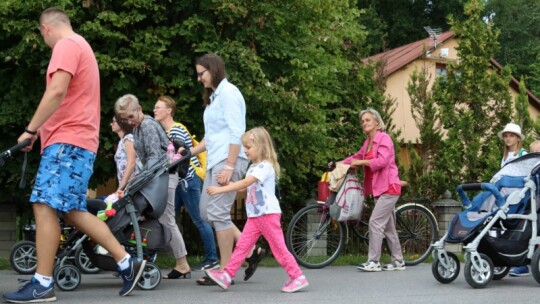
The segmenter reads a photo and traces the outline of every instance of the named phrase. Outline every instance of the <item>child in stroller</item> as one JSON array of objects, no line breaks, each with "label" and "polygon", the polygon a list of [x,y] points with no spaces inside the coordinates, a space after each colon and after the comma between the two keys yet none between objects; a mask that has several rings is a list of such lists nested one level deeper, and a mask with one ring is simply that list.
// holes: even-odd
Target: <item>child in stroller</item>
[{"label": "child in stroller", "polygon": [[[100,211],[105,211],[107,217],[106,222],[113,234],[131,255],[147,260],[142,276],[138,283],[139,287],[147,290],[156,288],[161,282],[161,271],[154,263],[157,251],[165,247],[171,237],[158,221],[158,219],[164,211],[167,199],[168,175],[170,168],[175,167],[189,161],[190,155],[188,153],[169,165],[166,158],[156,162],[131,180],[124,191],[124,197],[111,205],[102,200],[94,199],[87,201],[88,210],[96,214]],[[54,279],[60,289],[67,291],[76,289],[81,281],[81,275],[78,268],[69,263],[69,252],[82,248],[93,265],[103,270],[117,271],[117,265],[113,258],[102,248],[98,246],[80,231],[68,243],[64,257],[57,264],[54,271]]]},{"label": "child in stroller", "polygon": [[[475,288],[485,287],[492,279],[497,280],[501,279],[507,274],[511,267],[531,264],[535,280],[540,284],[540,251],[535,251],[536,246],[540,243],[538,232],[537,200],[539,196],[538,187],[540,180],[540,153],[530,153],[508,163],[491,179],[490,183],[464,184],[460,185],[457,190],[466,209],[455,216],[450,223],[447,233],[438,241],[433,244],[434,248],[432,270],[434,276],[440,283],[449,283],[456,279],[459,273],[460,264],[456,255],[444,249],[445,242],[450,243],[463,243],[465,254],[465,277],[468,284]],[[475,191],[484,190],[471,200],[467,196],[466,191]]]}]

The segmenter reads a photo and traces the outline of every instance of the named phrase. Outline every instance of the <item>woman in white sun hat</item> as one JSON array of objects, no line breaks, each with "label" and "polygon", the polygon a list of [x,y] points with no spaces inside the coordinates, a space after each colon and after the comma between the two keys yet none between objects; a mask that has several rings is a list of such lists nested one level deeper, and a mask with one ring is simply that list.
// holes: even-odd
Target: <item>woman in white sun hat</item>
[{"label": "woman in white sun hat", "polygon": [[523,141],[525,137],[521,132],[521,127],[514,123],[508,123],[503,130],[498,133],[499,138],[501,138],[504,142],[504,151],[503,156],[501,160],[501,167],[505,165],[506,163],[527,153],[523,147]]}]

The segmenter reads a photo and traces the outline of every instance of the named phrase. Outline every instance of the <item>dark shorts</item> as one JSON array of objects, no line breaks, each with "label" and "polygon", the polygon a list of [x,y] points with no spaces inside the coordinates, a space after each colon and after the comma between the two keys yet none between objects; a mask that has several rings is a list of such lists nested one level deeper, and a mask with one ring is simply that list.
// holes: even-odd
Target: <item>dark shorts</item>
[{"label": "dark shorts", "polygon": [[92,152],[82,148],[67,144],[54,144],[44,149],[33,190],[29,201],[33,203],[37,202],[46,204],[60,212],[65,213],[69,212],[73,210],[87,211],[86,202],[86,196],[89,180],[93,172],[93,165],[96,155]]}]

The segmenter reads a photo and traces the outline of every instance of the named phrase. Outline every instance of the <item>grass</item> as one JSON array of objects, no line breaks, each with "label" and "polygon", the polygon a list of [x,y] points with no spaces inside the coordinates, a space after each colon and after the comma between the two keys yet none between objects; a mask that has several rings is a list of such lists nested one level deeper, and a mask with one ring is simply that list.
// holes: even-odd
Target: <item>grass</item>
[{"label": "grass", "polygon": [[[367,258],[365,256],[351,255],[340,255],[332,264],[332,266],[341,266],[356,265],[363,261]],[[175,260],[173,256],[169,254],[161,254],[156,261],[157,266],[162,269],[172,269],[175,264]],[[270,257],[266,257],[258,264],[262,267],[280,267],[276,260],[271,256]],[[0,270],[10,270],[11,266],[8,259],[0,258]],[[188,256],[188,262],[190,265],[194,265],[200,262],[204,258],[196,256]],[[390,261],[390,256],[386,256],[381,259],[382,262]]]},{"label": "grass", "polygon": [[4,258],[0,258],[0,270],[7,270],[11,269],[11,266],[8,259]]},{"label": "grass", "polygon": [[[354,266],[367,260],[367,257],[363,255],[342,254],[330,265],[335,266]],[[159,254],[156,263],[157,266],[162,269],[172,269],[176,263],[174,257],[169,254]],[[259,265],[263,267],[280,267],[276,260],[271,256],[263,259]],[[11,266],[8,259],[4,258],[0,258],[0,270],[10,270]],[[190,265],[194,265],[198,263],[202,260],[202,257],[194,256],[188,256],[188,262]],[[389,255],[384,254],[381,258],[381,263],[388,263],[392,260]],[[464,258],[462,253],[458,253],[457,255],[460,261],[464,263]],[[432,263],[432,258],[430,255],[423,263]]]},{"label": "grass", "polygon": [[[330,265],[335,266],[354,266],[358,264],[367,260],[367,256],[361,255],[346,254],[342,254]],[[157,266],[163,269],[169,269],[175,266],[175,261],[173,257],[169,255],[162,255],[158,257],[156,262]],[[262,267],[280,267],[277,261],[271,256],[270,257],[266,257],[258,264]],[[201,261],[203,257],[188,257],[188,262],[190,265],[194,265]],[[388,263],[391,261],[391,257],[388,255],[383,255],[381,258],[381,263]],[[425,262],[431,262],[431,256]]]}]

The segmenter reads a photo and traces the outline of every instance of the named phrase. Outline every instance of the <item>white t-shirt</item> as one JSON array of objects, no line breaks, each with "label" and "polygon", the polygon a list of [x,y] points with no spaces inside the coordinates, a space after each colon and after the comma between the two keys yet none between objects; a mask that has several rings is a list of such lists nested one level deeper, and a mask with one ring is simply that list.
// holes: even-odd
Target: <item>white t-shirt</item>
[{"label": "white t-shirt", "polygon": [[267,214],[281,213],[279,202],[275,194],[275,171],[272,165],[268,161],[263,161],[259,163],[251,165],[248,170],[246,176],[254,176],[258,181],[247,188],[246,211],[248,217],[255,217]]},{"label": "white t-shirt", "polygon": [[510,161],[519,157],[527,154],[527,153],[524,148],[521,148],[516,155],[514,152],[509,152],[506,159],[501,159],[501,168],[507,163]]}]

